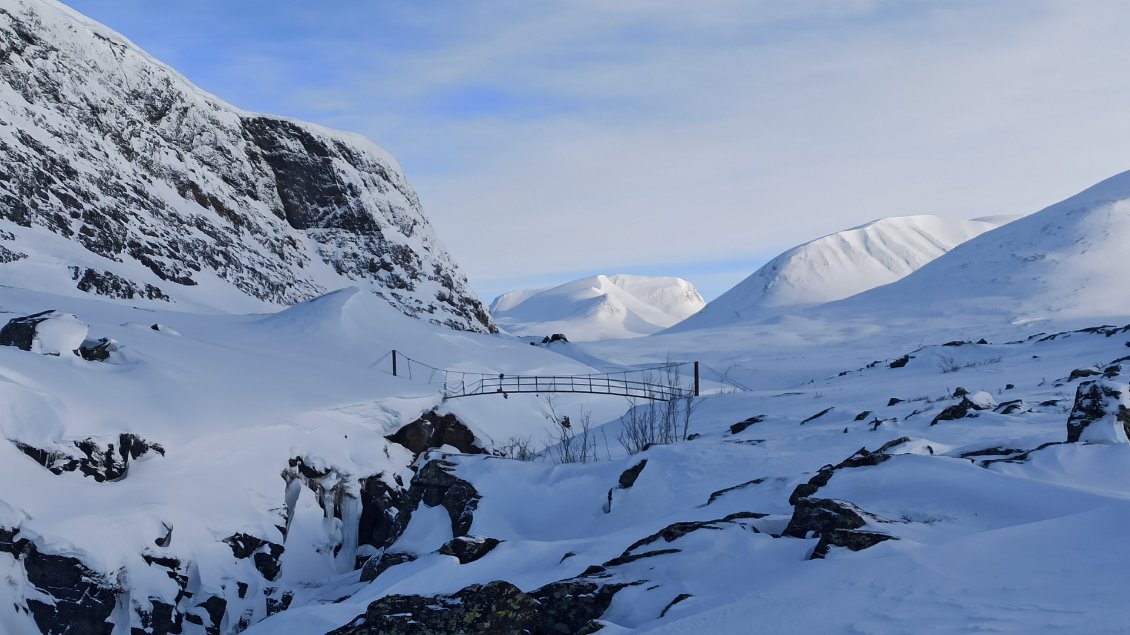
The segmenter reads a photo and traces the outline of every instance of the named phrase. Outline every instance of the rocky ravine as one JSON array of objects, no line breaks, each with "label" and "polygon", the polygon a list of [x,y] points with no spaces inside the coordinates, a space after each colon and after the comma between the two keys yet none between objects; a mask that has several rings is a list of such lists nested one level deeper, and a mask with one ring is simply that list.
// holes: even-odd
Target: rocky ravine
[{"label": "rocky ravine", "polygon": [[243,112],[203,92],[117,34],[50,0],[0,0],[0,220],[0,281],[22,285],[33,278],[39,287],[74,295],[84,292],[141,303],[172,302],[232,311],[290,304],[345,286],[360,286],[379,294],[404,313],[458,329],[487,331],[495,328],[483,305],[468,288],[466,278],[437,240],[415,194],[392,158],[363,138],[281,118]]}]

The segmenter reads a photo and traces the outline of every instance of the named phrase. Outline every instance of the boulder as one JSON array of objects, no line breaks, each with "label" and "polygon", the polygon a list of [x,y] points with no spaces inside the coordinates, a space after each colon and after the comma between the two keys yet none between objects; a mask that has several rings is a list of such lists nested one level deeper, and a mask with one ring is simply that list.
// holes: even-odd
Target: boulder
[{"label": "boulder", "polygon": [[79,348],[87,337],[88,327],[72,314],[63,313],[53,310],[11,319],[0,331],[0,345],[14,346],[23,350],[48,355],[70,354]]},{"label": "boulder", "polygon": [[604,584],[580,579],[552,583],[528,593],[505,581],[494,581],[485,585],[473,584],[453,594],[428,597],[416,595],[392,595],[381,598],[370,604],[366,611],[352,622],[326,635],[415,635],[427,633],[493,634],[498,633],[567,633],[581,635],[595,633],[603,627],[595,621],[608,609],[613,597],[624,585]]},{"label": "boulder", "polygon": [[369,582],[378,578],[383,572],[392,567],[416,560],[417,556],[414,554],[403,552],[386,552],[378,556],[368,559],[361,568],[360,581],[365,582]]},{"label": "boulder", "polygon": [[28,582],[46,597],[27,599],[27,605],[37,625],[43,633],[57,633],[69,635],[110,635],[115,627],[108,621],[116,605],[118,589],[109,579],[87,567],[84,563],[74,557],[43,553],[33,544],[27,543],[20,558],[26,573]]},{"label": "boulder", "polygon": [[440,415],[434,410],[425,413],[418,419],[402,427],[395,434],[385,437],[390,441],[401,445],[418,454],[430,449],[449,445],[466,454],[483,454],[487,451],[476,443],[473,432],[453,414]]},{"label": "boulder", "polygon": [[846,548],[852,551],[859,551],[888,540],[896,540],[894,536],[877,532],[852,529],[833,529],[822,534],[809,559],[812,560],[825,558],[829,552],[832,546]]},{"label": "boulder", "polygon": [[441,554],[456,557],[460,564],[467,564],[481,559],[501,543],[499,539],[484,537],[460,536],[446,543],[437,551]]},{"label": "boulder", "polygon": [[1130,385],[1103,379],[1083,382],[1078,386],[1074,405],[1067,423],[1067,442],[1130,443]]},{"label": "boulder", "polygon": [[121,480],[127,476],[130,461],[151,453],[163,456],[165,452],[163,447],[131,433],[123,433],[116,436],[91,438],[60,443],[44,448],[14,441],[17,448],[57,476],[65,472],[78,471],[98,482],[109,482]]},{"label": "boulder", "polygon": [[737,434],[743,431],[753,425],[762,422],[765,418],[763,414],[762,416],[753,416],[730,426],[730,434]]}]

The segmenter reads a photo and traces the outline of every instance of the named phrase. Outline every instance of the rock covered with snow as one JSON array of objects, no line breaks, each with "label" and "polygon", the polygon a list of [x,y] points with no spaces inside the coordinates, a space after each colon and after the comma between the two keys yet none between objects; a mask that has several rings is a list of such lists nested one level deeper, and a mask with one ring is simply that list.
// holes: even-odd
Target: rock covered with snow
[{"label": "rock covered with snow", "polygon": [[0,184],[0,281],[76,295],[91,294],[137,303],[166,303],[225,311],[258,310],[289,305],[350,284],[370,289],[407,314],[461,329],[485,331],[494,328],[489,316],[423,216],[419,201],[393,158],[362,137],[285,119],[241,111],[207,94],[118,35],[51,0],[1,0],[0,5],[0,162],[8,167]]},{"label": "rock covered with snow", "polygon": [[14,346],[23,350],[48,355],[72,354],[82,346],[88,334],[88,327],[74,315],[51,310],[12,319],[0,330],[0,345]]},{"label": "rock covered with snow", "polygon": [[706,302],[689,281],[673,277],[652,277],[620,274],[591,276],[550,288],[509,292],[498,297],[491,303],[490,312],[501,327],[515,335],[544,335],[560,333],[575,341],[636,337],[657,332],[682,321],[702,309]]},{"label": "rock covered with snow", "polygon": [[1123,382],[1103,379],[1083,382],[1078,386],[1074,405],[1067,423],[1067,442],[1117,443],[1122,444],[1130,443],[1130,385]]}]

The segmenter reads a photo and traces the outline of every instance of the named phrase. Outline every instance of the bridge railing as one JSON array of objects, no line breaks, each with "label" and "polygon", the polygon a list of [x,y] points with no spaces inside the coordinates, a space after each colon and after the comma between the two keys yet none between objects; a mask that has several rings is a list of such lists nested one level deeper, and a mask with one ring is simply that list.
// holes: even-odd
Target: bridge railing
[{"label": "bridge railing", "polygon": [[[494,394],[547,393],[577,393],[620,396],[661,401],[699,395],[699,362],[674,363],[613,373],[578,375],[516,375],[479,373],[436,368],[413,359],[397,351],[392,351],[392,374],[422,380],[435,385],[440,385],[445,399]],[[690,377],[684,375],[683,366],[689,367]]]}]

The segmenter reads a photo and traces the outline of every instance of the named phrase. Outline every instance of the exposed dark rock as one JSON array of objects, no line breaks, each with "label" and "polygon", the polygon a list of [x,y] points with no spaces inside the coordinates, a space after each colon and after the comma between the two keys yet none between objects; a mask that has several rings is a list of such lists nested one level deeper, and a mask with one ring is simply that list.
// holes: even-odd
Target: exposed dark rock
[{"label": "exposed dark rock", "polygon": [[559,333],[555,333],[551,335],[544,337],[541,343],[544,344],[550,344],[556,342],[563,342],[568,343],[569,341],[567,337],[563,334]]},{"label": "exposed dark rock", "polygon": [[809,559],[824,559],[832,546],[847,548],[853,551],[859,551],[888,540],[898,540],[893,536],[879,532],[865,531],[854,529],[832,529],[821,534],[818,542]]},{"label": "exposed dark rock", "polygon": [[414,554],[403,552],[385,552],[379,556],[371,558],[365,562],[361,569],[360,580],[363,582],[369,582],[375,579],[385,571],[391,567],[416,560],[417,556]]},{"label": "exposed dark rock", "polygon": [[84,360],[91,361],[99,361],[103,362],[108,360],[111,352],[116,346],[116,341],[106,338],[101,338],[97,340],[85,340],[77,351]]},{"label": "exposed dark rock", "polygon": [[170,301],[170,297],[159,288],[150,284],[139,284],[110,272],[71,266],[72,279],[77,281],[76,287],[81,291],[113,298],[126,299],[132,299],[136,298],[153,300]]},{"label": "exposed dark rock", "polygon": [[830,481],[836,471],[843,469],[873,466],[883,463],[891,458],[890,450],[911,440],[909,437],[900,437],[884,444],[874,452],[870,452],[866,448],[862,448],[839,464],[823,466],[808,482],[798,485],[790,496],[789,503],[795,506],[802,499],[813,495]]},{"label": "exposed dark rock", "polygon": [[1024,405],[1022,400],[1011,400],[999,404],[993,411],[999,414],[1008,415],[1016,413],[1024,410]]},{"label": "exposed dark rock", "polygon": [[908,363],[913,357],[909,355],[904,355],[904,356],[890,363],[889,366],[892,369],[905,367]]},{"label": "exposed dark rock", "polygon": [[413,478],[406,496],[406,507],[397,517],[394,533],[398,537],[407,524],[412,514],[421,502],[429,507],[442,506],[447,511],[451,521],[453,537],[466,536],[472,523],[474,511],[477,507],[480,495],[470,483],[455,476],[450,470],[455,467],[451,462],[437,459],[425,463]]},{"label": "exposed dark rock", "polygon": [[1089,377],[1102,374],[1101,371],[1096,368],[1082,368],[1071,371],[1068,380],[1072,380]]},{"label": "exposed dark rock", "polygon": [[285,548],[279,544],[244,533],[237,533],[223,540],[232,550],[234,556],[238,559],[244,559],[251,557],[255,567],[266,580],[273,581],[277,578],[280,571],[280,560]]},{"label": "exposed dark rock", "polygon": [[452,413],[440,415],[433,410],[425,413],[418,419],[402,427],[395,433],[387,437],[390,441],[400,444],[416,454],[420,454],[428,449],[449,445],[466,454],[483,454],[487,451],[475,443],[474,433]]},{"label": "exposed dark rock", "polygon": [[660,613],[660,618],[665,617],[668,612],[673,606],[693,597],[691,594],[684,593],[680,593],[668,603]]},{"label": "exposed dark rock", "polygon": [[4,327],[0,328],[0,345],[13,346],[25,351],[31,351],[36,335],[36,328],[38,324],[51,318],[62,314],[53,309],[26,316],[12,318]]},{"label": "exposed dark rock", "polygon": [[293,593],[289,591],[283,593],[277,598],[272,594],[268,595],[266,602],[268,616],[287,610],[290,606],[293,599]]},{"label": "exposed dark rock", "polygon": [[897,398],[891,397],[887,403],[887,407],[890,407],[898,404],[903,402],[904,400]]},{"label": "exposed dark rock", "polygon": [[227,609],[227,602],[224,598],[217,596],[211,596],[201,603],[197,604],[193,611],[186,614],[185,620],[193,624],[204,627],[205,635],[220,635],[222,621]]},{"label": "exposed dark rock", "polygon": [[962,340],[953,340],[955,341],[950,341],[943,344],[942,346],[947,347],[958,347],[966,345],[971,343],[970,341]]},{"label": "exposed dark rock", "polygon": [[137,611],[140,628],[136,627],[131,628],[131,635],[179,635],[183,630],[184,615],[177,610],[176,606],[153,597],[149,598],[151,609],[147,611],[141,609]]},{"label": "exposed dark rock", "polygon": [[868,419],[866,418],[870,416],[874,413],[870,410],[866,410],[861,412],[855,416],[854,421],[862,421]]},{"label": "exposed dark rock", "polygon": [[794,502],[794,513],[782,535],[797,538],[806,538],[811,533],[821,535],[834,530],[857,529],[866,525],[868,514],[850,502],[832,499],[805,497]]},{"label": "exposed dark rock", "polygon": [[[659,531],[635,542],[624,551],[623,556],[627,556],[638,548],[651,544],[661,539],[667,542],[672,542],[692,532],[703,530],[720,530],[724,529],[723,525],[734,523],[741,520],[753,520],[764,518],[766,514],[750,512],[738,512],[719,519],[707,521],[685,521],[672,523]],[[605,567],[614,566],[619,563],[605,563]]]},{"label": "exposed dark rock", "polygon": [[1104,380],[1085,381],[1078,386],[1074,405],[1067,423],[1067,441],[1071,443],[1079,441],[1088,427],[1104,421],[1114,425],[1121,424],[1126,435],[1130,438],[1130,408],[1127,407],[1125,394],[1130,387],[1125,384]]},{"label": "exposed dark rock", "polygon": [[102,438],[91,438],[58,444],[49,448],[39,448],[19,442],[14,442],[17,448],[56,475],[77,470],[99,482],[116,481],[126,477],[130,461],[152,452],[164,456],[164,450],[160,445],[149,442],[131,433],[122,433],[116,437]]},{"label": "exposed dark rock", "polygon": [[460,536],[444,544],[439,550],[440,554],[456,557],[460,564],[467,564],[478,560],[494,549],[501,541],[495,538],[485,537]]},{"label": "exposed dark rock", "polygon": [[963,396],[962,401],[955,405],[943,409],[932,421],[930,425],[932,426],[942,421],[949,421],[961,419],[969,416],[977,411],[985,410],[985,408],[970,400],[967,396]]},{"label": "exposed dark rock", "polygon": [[361,480],[360,492],[362,508],[359,521],[358,536],[359,545],[369,545],[379,548],[388,547],[398,535],[395,530],[397,516],[400,510],[405,507],[405,492],[403,488],[387,483],[384,473]]},{"label": "exposed dark rock", "polygon": [[714,503],[717,499],[726,494],[744,488],[759,484],[765,481],[765,478],[757,478],[743,483],[716,491],[711,493],[706,504],[707,505]]},{"label": "exposed dark rock", "polygon": [[647,463],[647,459],[646,458],[624,471],[618,478],[618,486],[622,489],[627,489],[633,486]]},{"label": "exposed dark rock", "polygon": [[598,632],[602,628],[596,621],[608,608],[615,593],[626,585],[620,584],[603,584],[581,579],[551,583],[527,594],[506,581],[497,581],[484,585],[471,585],[454,594],[430,597],[395,595],[383,597],[370,604],[366,612],[347,625],[326,635],[417,635],[445,633],[478,634],[528,633],[549,635],[555,633],[585,635]]},{"label": "exposed dark rock", "polygon": [[765,418],[763,414],[759,416],[753,416],[730,426],[730,434],[737,434],[743,431],[753,425],[762,422]]},{"label": "exposed dark rock", "polygon": [[50,597],[51,601],[28,598],[27,604],[37,625],[43,633],[55,633],[67,635],[110,635],[114,626],[107,622],[114,610],[118,589],[108,579],[85,566],[82,562],[73,557],[42,553],[33,544],[27,543],[20,557],[29,582],[39,591]]},{"label": "exposed dark rock", "polygon": [[963,387],[958,386],[953,392],[952,395],[953,398],[960,398],[968,395],[969,391]]},{"label": "exposed dark rock", "polygon": [[832,411],[835,407],[829,407],[807,418],[800,422],[801,426],[802,425],[806,424],[821,417],[822,417]]}]

